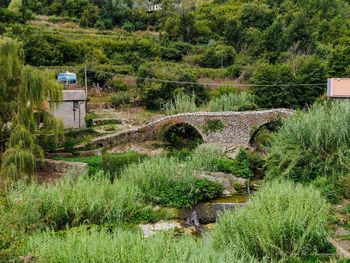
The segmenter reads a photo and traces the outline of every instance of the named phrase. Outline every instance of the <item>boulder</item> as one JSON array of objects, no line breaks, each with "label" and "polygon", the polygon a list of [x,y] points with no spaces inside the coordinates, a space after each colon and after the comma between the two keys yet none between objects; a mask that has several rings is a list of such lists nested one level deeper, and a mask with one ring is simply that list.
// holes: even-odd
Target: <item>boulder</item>
[{"label": "boulder", "polygon": [[225,196],[229,196],[234,194],[238,191],[243,190],[247,188],[247,181],[246,179],[237,177],[231,174],[219,172],[217,172],[195,171],[194,176],[200,179],[206,179],[211,181],[216,182],[222,185],[224,189],[223,194]]}]

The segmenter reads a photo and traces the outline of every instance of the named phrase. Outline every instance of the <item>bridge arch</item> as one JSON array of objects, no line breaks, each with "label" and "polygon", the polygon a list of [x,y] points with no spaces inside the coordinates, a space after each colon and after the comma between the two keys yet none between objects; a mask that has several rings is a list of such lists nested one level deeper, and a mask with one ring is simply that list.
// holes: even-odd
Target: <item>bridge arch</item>
[{"label": "bridge arch", "polygon": [[283,124],[283,120],[279,118],[275,119],[273,119],[257,127],[256,128],[255,126],[250,135],[250,137],[248,145],[249,145],[255,148],[258,148],[258,144],[257,144],[256,140],[260,133],[264,131],[264,130],[268,130],[270,132],[274,132],[278,130],[282,125]]},{"label": "bridge arch", "polygon": [[200,130],[196,127],[186,122],[178,122],[176,123],[166,124],[162,129],[160,135],[160,139],[166,142],[170,145],[175,148],[183,148],[185,147],[194,148],[200,144],[204,143],[205,138]]}]

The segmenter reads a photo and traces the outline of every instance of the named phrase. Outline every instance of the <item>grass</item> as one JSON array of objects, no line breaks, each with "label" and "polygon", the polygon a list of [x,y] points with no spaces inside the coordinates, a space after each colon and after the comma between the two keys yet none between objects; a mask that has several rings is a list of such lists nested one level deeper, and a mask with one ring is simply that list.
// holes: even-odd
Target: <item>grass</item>
[{"label": "grass", "polygon": [[140,232],[120,229],[116,229],[111,233],[104,230],[99,231],[95,229],[89,230],[85,228],[80,228],[75,230],[70,230],[65,234],[49,232],[41,234],[37,234],[30,238],[23,253],[32,253],[36,256],[37,262],[61,263],[76,262],[101,262],[106,263],[110,262],[133,263],[161,263],[165,262],[172,263],[185,263],[214,262],[223,263],[225,262],[248,263],[258,262],[249,256],[240,255],[230,250],[224,251],[219,251],[214,248],[210,239],[198,240],[192,237],[186,236],[180,236],[174,233],[158,234],[146,239],[143,238]]},{"label": "grass", "polygon": [[302,182],[309,182],[319,177],[326,177],[336,181],[339,176],[350,174],[350,153],[349,149],[350,145],[350,131],[349,127],[350,119],[350,104],[346,102],[341,102],[337,101],[324,104],[316,104],[305,112],[300,111],[284,122],[284,124],[272,141],[267,160],[268,174],[271,178],[279,177],[283,177]]},{"label": "grass", "polygon": [[326,228],[330,208],[326,201],[314,187],[306,187],[286,181],[281,182],[273,182],[265,185],[242,210],[227,212],[220,217],[218,226],[215,229],[213,235],[216,245],[223,248],[229,246],[234,250],[260,258],[267,257],[273,261],[277,261],[282,260],[287,262],[295,258],[301,258],[320,253],[326,252],[329,247],[327,240],[328,234]]},{"label": "grass", "polygon": [[75,162],[80,162],[87,163],[89,167],[89,175],[93,175],[97,172],[101,170],[105,172],[110,174],[111,179],[120,175],[121,171],[126,167],[132,163],[137,163],[143,160],[146,156],[142,154],[136,152],[128,151],[130,152],[107,154],[107,153],[100,155],[87,156],[69,157],[54,157],[55,160],[61,160]]},{"label": "grass", "polygon": [[143,203],[140,190],[133,185],[123,183],[118,181],[112,184],[109,179],[101,174],[93,178],[89,177],[80,177],[74,180],[67,178],[54,185],[45,186],[34,183],[27,185],[19,185],[17,189],[10,192],[8,198],[8,218],[12,221],[28,230],[42,229],[47,228],[62,229],[68,226],[77,226],[81,224],[119,224],[125,222],[131,222],[141,219],[144,213],[151,213],[149,208]]},{"label": "grass", "polygon": [[188,112],[194,112],[198,111],[198,109],[195,100],[196,100],[195,95],[190,96],[185,94],[177,94],[173,101],[170,101],[166,103],[163,107],[163,111],[164,111],[166,115],[171,115]]},{"label": "grass", "polygon": [[187,162],[183,163],[177,158],[155,157],[138,164],[130,166],[122,173],[121,178],[125,181],[138,187],[142,192],[145,199],[154,203],[172,207],[186,207],[191,206],[202,200],[212,199],[220,195],[222,191],[222,186],[216,183],[205,180],[198,179],[193,176],[193,166],[189,166]]},{"label": "grass", "polygon": [[230,93],[222,95],[221,96],[210,101],[208,105],[209,111],[213,112],[228,111],[240,111],[253,110],[257,108],[257,107],[254,103],[252,96],[250,95],[246,92],[242,92],[240,93]]}]

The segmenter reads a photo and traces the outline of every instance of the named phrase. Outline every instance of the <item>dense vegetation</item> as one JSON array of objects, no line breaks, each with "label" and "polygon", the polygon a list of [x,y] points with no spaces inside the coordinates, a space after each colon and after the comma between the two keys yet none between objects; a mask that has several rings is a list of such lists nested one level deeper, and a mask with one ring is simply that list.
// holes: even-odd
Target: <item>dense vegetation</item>
[{"label": "dense vegetation", "polygon": [[[82,63],[89,65],[89,83],[109,84],[115,73],[127,74],[145,78],[138,81],[138,98],[150,108],[159,108],[181,90],[196,95],[196,103],[200,104],[208,99],[203,86],[196,83],[203,76],[214,80],[225,77],[256,85],[250,90],[259,107],[304,107],[311,104],[325,92],[325,80],[328,76],[341,77],[349,74],[349,3],[344,0],[337,0],[330,3],[322,0],[304,1],[276,1],[270,0],[256,1],[229,0],[208,2],[198,1],[194,4],[185,0],[180,6],[171,1],[161,1],[163,9],[157,12],[147,12],[147,4],[142,1],[111,0],[97,1],[43,1],[33,0],[23,1],[21,8],[12,8],[7,8],[9,1],[0,2],[2,12],[8,14],[2,18],[2,34],[22,40],[26,62],[36,66],[54,66],[75,65],[78,72]],[[71,23],[72,29],[47,28],[35,23],[28,25],[14,24],[24,22],[16,16],[27,17],[26,13],[33,14],[56,15],[56,19],[48,20],[54,23]],[[79,30],[73,24],[77,21],[84,27],[109,28],[119,27],[115,31]],[[173,82],[161,82],[152,80],[148,78],[168,80]],[[139,33],[134,30],[153,30]],[[188,81],[194,83],[185,85]]]},{"label": "dense vegetation", "polygon": [[307,112],[298,112],[293,117],[286,121],[281,129],[277,134],[272,142],[266,165],[269,178],[283,177],[300,182],[312,182],[321,187],[327,196],[333,201],[339,196],[346,195],[350,180],[349,179],[348,151],[349,145],[349,131],[348,127],[350,110],[349,104],[346,102],[331,102],[323,104],[316,104],[310,108]]},{"label": "dense vegetation", "polygon": [[[350,140],[349,125],[350,107],[347,101],[324,102],[327,77],[345,77],[350,74],[350,2],[346,0],[243,0],[183,1],[163,0],[151,3],[140,0],[52,0],[0,0],[0,179],[0,262],[25,260],[19,256],[32,256],[39,262],[278,262],[316,262],[324,257],[328,260],[334,252],[328,243],[330,223],[336,222],[327,200],[335,203],[345,198],[350,199],[349,152]],[[21,178],[32,179],[37,159],[42,158],[45,150],[57,150],[57,146],[72,154],[76,153],[74,146],[101,134],[93,130],[95,114],[91,112],[86,118],[90,130],[66,132],[66,141],[62,140],[62,126],[47,112],[47,101],[60,101],[62,88],[54,79],[54,74],[67,70],[78,73],[79,82],[83,83],[86,68],[88,86],[102,88],[111,106],[117,108],[141,106],[158,113],[173,114],[198,111],[240,111],[281,107],[296,108],[297,112],[278,129],[257,129],[252,135],[257,152],[241,148],[233,161],[216,149],[193,149],[203,142],[202,136],[191,126],[175,125],[163,135],[169,144],[164,154],[152,157],[132,152],[84,157],[65,157],[56,159],[87,162],[90,173],[81,176],[69,175],[55,183],[44,185]],[[197,176],[203,172],[225,172],[243,178],[256,189],[253,179],[266,177],[266,183],[252,196],[246,206],[221,215],[214,229],[197,238],[178,231],[155,235],[147,239],[143,238],[137,224],[177,218],[179,209],[192,207],[199,202],[219,197],[224,190],[221,184]],[[204,134],[217,131],[225,126],[220,120],[209,120],[203,127]],[[148,12],[148,5],[162,3],[162,11]],[[4,188],[2,182],[5,177],[8,183]]]}]

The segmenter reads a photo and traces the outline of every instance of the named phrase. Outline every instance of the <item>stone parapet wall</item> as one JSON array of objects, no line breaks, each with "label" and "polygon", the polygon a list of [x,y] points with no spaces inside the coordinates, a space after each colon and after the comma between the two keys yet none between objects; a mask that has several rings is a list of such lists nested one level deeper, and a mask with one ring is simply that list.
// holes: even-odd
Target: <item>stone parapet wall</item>
[{"label": "stone parapet wall", "polygon": [[87,174],[88,172],[88,164],[85,163],[75,162],[62,161],[58,160],[44,159],[42,164],[42,162],[38,160],[37,163],[37,167],[38,167],[40,171],[44,171],[50,173],[69,174],[67,173],[78,174]]}]

